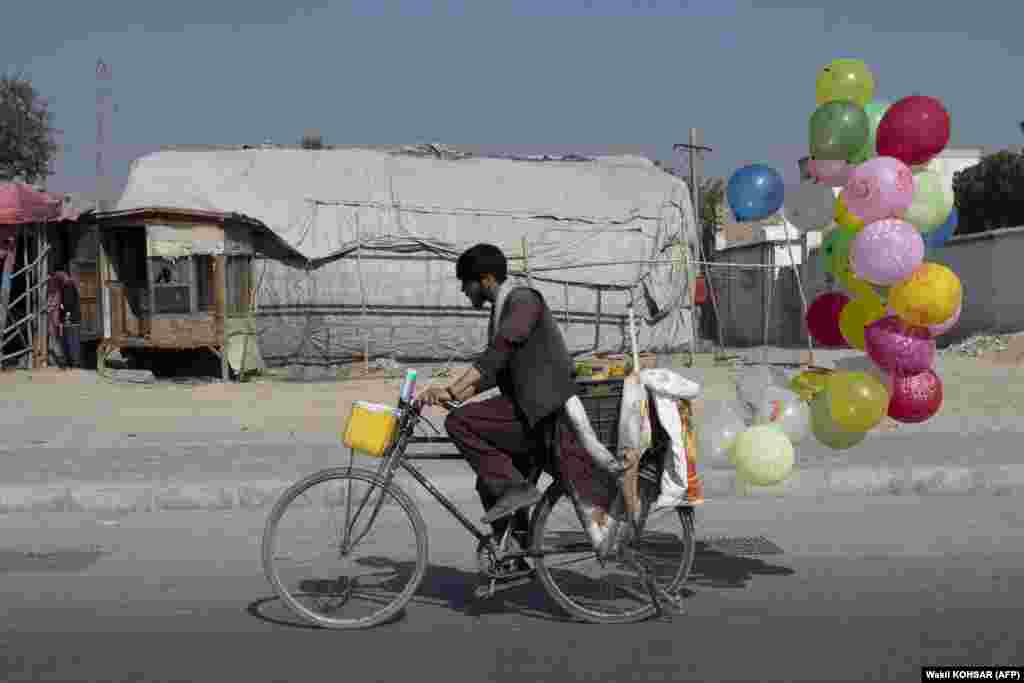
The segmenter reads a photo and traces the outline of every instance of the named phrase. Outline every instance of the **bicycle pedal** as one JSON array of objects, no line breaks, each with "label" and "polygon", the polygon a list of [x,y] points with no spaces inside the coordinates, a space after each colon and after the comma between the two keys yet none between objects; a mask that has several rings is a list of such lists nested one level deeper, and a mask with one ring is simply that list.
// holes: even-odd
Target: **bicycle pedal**
[{"label": "bicycle pedal", "polygon": [[509,589],[530,584],[534,579],[531,571],[529,574],[514,579],[499,581],[493,579],[486,583],[480,585],[475,589],[474,593],[475,599],[487,599],[491,598],[497,593]]},{"label": "bicycle pedal", "polygon": [[499,584],[525,577],[533,577],[537,571],[532,568],[522,570],[506,572],[498,574],[489,573],[487,576],[490,580],[499,582]]}]

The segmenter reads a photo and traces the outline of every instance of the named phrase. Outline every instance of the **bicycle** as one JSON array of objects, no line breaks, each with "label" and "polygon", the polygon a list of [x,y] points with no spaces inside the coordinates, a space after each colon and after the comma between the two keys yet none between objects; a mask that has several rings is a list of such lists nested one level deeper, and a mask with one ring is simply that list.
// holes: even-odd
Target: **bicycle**
[{"label": "bicycle", "polygon": [[[532,512],[528,534],[529,548],[514,548],[511,523],[499,541],[479,529],[406,458],[406,449],[417,425],[423,421],[440,434],[414,403],[401,407],[395,439],[383,453],[377,472],[353,466],[329,468],[305,477],[282,492],[269,514],[261,545],[265,575],[282,601],[298,616],[321,627],[336,629],[369,628],[396,616],[413,598],[426,573],[428,553],[427,528],[417,505],[393,480],[399,467],[409,473],[477,540],[477,563],[484,582],[476,597],[492,597],[497,590],[533,581],[533,571],[513,571],[519,557],[535,561],[535,574],[551,598],[572,617],[588,623],[631,623],[682,610],[680,593],[692,567],[695,547],[693,513],[689,506],[666,509],[659,519],[678,519],[678,530],[653,533],[650,505],[658,497],[655,477],[641,478],[639,515],[625,514],[611,520],[608,542],[595,549],[575,486],[563,476],[558,429],[568,428],[560,415],[549,438],[548,462],[553,479]],[[322,522],[313,518],[317,500],[336,515],[345,512],[345,523],[335,525],[321,555],[366,572],[356,577],[330,570],[318,577],[311,567],[310,576],[293,584],[281,578],[282,567],[292,556],[280,547],[285,537],[280,523],[294,511],[300,527],[299,546],[311,544],[302,534],[322,530]],[[598,569],[612,569],[606,588],[613,605],[606,607],[593,606],[595,582],[575,571],[583,561],[593,562]],[[335,484],[335,492],[308,498],[312,506],[291,505],[318,485]],[[373,611],[364,616],[340,616],[341,611],[364,603]],[[413,556],[402,562],[383,557],[385,550],[400,552],[403,547]],[[351,560],[352,553],[363,543],[369,543],[369,555],[362,560]],[[615,511],[624,509],[621,481],[616,481]],[[388,533],[382,545],[370,541],[380,529]],[[404,542],[394,536],[405,527],[412,535]],[[367,489],[354,503],[352,486]],[[629,588],[625,580],[635,574],[637,585]],[[642,464],[658,456],[650,449]],[[564,529],[558,526],[562,515],[569,519]],[[302,603],[308,598],[319,611]],[[460,404],[450,403],[444,405],[450,411]],[[536,486],[539,470],[530,479]]]}]

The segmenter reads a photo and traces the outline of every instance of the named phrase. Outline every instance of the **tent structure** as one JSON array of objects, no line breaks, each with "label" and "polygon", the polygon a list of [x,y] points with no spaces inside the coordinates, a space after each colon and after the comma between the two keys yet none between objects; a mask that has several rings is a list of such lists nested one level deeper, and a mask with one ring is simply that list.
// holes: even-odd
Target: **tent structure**
[{"label": "tent structure", "polygon": [[461,294],[453,263],[464,249],[482,241],[496,244],[508,255],[513,273],[525,274],[553,308],[573,353],[623,350],[628,342],[627,312],[631,297],[636,297],[641,349],[663,351],[683,348],[692,341],[691,305],[695,274],[692,262],[697,248],[694,215],[687,185],[646,159],[631,156],[551,159],[482,157],[449,152],[436,147],[307,149],[266,146],[254,148],[170,148],[135,160],[117,211],[157,207],[237,213],[262,222],[308,259],[303,269],[266,259],[257,262],[255,316],[263,358],[271,365],[340,363],[367,356],[426,361],[468,358],[484,347],[488,312],[474,310]]}]

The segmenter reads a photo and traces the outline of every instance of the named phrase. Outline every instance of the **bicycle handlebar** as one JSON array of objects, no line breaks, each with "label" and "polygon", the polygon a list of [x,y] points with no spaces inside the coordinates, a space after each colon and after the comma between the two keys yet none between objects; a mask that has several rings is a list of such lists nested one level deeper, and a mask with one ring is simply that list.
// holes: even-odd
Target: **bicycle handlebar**
[{"label": "bicycle handlebar", "polygon": [[[456,409],[464,403],[460,401],[453,401],[443,400],[439,403],[442,407],[449,411]],[[413,407],[415,408],[416,414],[420,413],[424,404],[417,402],[413,402]]]}]

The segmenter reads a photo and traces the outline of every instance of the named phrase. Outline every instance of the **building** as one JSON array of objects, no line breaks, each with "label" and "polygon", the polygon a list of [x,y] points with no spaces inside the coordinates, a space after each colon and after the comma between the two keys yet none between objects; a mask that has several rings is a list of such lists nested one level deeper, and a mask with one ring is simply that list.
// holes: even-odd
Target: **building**
[{"label": "building", "polygon": [[99,296],[98,366],[102,371],[106,357],[116,349],[130,355],[143,351],[181,350],[211,350],[221,361],[222,378],[227,379],[231,369],[240,374],[245,370],[260,369],[263,364],[252,318],[254,294],[253,259],[257,254],[295,268],[307,268],[308,261],[259,221],[241,215],[222,212],[152,206],[94,214],[91,229]]}]

